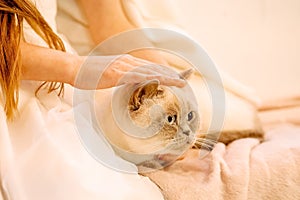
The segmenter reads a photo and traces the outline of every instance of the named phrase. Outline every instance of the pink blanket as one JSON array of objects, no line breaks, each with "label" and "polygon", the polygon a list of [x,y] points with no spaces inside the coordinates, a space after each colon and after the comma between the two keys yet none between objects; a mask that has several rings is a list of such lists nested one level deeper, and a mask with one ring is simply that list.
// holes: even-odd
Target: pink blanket
[{"label": "pink blanket", "polygon": [[184,159],[176,161],[175,163],[167,168],[153,173],[147,174],[161,189],[166,199],[187,199],[191,200],[196,199],[279,199],[300,199],[300,107],[260,112],[260,116],[266,133],[264,141],[260,143],[258,139],[249,138],[239,139],[226,146],[222,143],[218,143],[211,153],[203,159],[199,159],[199,150],[193,149],[189,151]]}]

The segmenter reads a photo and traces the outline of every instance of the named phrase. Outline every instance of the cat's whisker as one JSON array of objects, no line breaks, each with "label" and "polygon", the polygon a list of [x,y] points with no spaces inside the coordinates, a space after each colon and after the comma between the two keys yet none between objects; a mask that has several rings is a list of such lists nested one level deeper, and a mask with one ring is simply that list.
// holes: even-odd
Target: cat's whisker
[{"label": "cat's whisker", "polygon": [[200,144],[203,143],[210,145],[214,145],[218,142],[211,140],[207,140],[203,139],[199,140],[197,137],[196,142]]},{"label": "cat's whisker", "polygon": [[217,141],[215,139],[211,139],[207,137],[197,137],[197,139],[202,140],[200,139],[204,140],[213,141]]},{"label": "cat's whisker", "polygon": [[193,148],[196,149],[204,149],[210,151],[214,148],[210,145],[204,144],[194,144]]},{"label": "cat's whisker", "polygon": [[211,151],[213,150],[213,146],[205,144],[200,144],[202,145],[195,145],[194,148],[197,149],[202,149],[206,150]]},{"label": "cat's whisker", "polygon": [[211,151],[216,143],[217,143],[216,141],[204,138],[196,138],[194,145],[194,148],[200,149],[203,148],[208,150]]},{"label": "cat's whisker", "polygon": [[199,142],[197,141],[193,144],[207,147],[211,147],[213,145],[203,142]]},{"label": "cat's whisker", "polygon": [[216,144],[218,142],[216,141],[211,139],[203,138],[196,138],[196,141],[208,143],[212,144]]},{"label": "cat's whisker", "polygon": [[175,138],[174,138],[167,140],[168,144],[180,144],[188,140],[187,139],[186,137],[177,137]]}]

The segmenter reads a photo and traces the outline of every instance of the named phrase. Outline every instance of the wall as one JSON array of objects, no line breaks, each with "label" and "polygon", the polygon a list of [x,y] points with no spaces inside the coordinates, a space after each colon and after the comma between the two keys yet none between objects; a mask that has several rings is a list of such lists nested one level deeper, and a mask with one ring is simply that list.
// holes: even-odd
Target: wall
[{"label": "wall", "polygon": [[300,0],[221,0],[174,0],[181,17],[181,23],[185,28],[195,39],[201,43],[220,68],[224,69],[240,81],[255,88],[260,96],[264,99],[274,98],[297,94],[300,96]]}]

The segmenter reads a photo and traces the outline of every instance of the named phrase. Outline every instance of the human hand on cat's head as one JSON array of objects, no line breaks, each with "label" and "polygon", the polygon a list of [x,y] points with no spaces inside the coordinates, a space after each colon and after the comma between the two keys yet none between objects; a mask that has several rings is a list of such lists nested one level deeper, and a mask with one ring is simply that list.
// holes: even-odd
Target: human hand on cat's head
[{"label": "human hand on cat's head", "polygon": [[[179,74],[175,71],[168,67],[160,65],[126,54],[125,55],[111,56],[98,56],[80,57],[76,68],[77,68],[74,72],[74,78],[73,85],[78,88],[83,89],[103,89],[125,84],[133,84],[140,83],[145,81],[154,79],[158,80],[161,85],[183,87],[186,85],[185,76],[193,74],[193,70],[188,70],[183,73]],[[83,68],[84,70],[85,77],[90,77],[89,80],[85,79],[81,81],[76,80],[77,74],[80,73]],[[95,80],[97,84],[95,86]]]}]

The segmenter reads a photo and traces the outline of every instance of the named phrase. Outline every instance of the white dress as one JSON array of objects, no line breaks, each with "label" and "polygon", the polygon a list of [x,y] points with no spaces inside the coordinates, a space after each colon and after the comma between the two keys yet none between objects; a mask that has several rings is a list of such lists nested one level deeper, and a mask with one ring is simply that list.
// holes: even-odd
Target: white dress
[{"label": "white dress", "polygon": [[[1,177],[5,189],[12,199],[21,200],[66,200],[131,199],[162,199],[162,196],[158,188],[148,178],[142,177],[136,174],[127,174],[118,172],[104,166],[92,158],[82,145],[78,136],[74,122],[71,101],[72,88],[67,86],[65,99],[58,98],[55,93],[48,94],[42,90],[36,98],[34,94],[36,88],[39,83],[31,81],[22,81],[20,89],[19,115],[14,122],[7,122],[3,108],[3,101],[0,105],[0,167]],[[34,2],[44,17],[55,31],[56,0],[38,0]],[[25,36],[27,41],[38,45],[45,46],[45,44],[29,27],[25,25]],[[66,43],[67,48],[70,52],[72,48]]]}]

